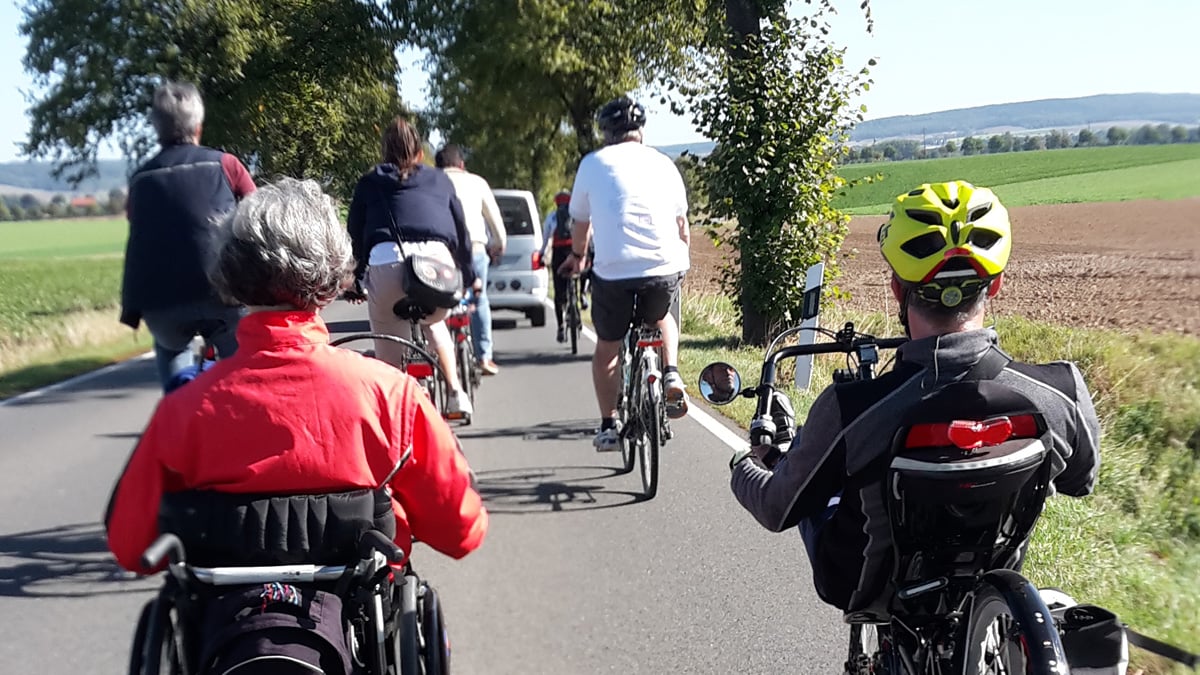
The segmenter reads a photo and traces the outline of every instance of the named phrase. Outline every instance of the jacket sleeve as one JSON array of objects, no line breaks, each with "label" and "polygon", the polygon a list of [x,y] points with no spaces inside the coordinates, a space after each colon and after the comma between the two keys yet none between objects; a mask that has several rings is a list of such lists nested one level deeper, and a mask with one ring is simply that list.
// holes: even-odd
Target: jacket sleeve
[{"label": "jacket sleeve", "polygon": [[1079,370],[1074,364],[1068,364],[1074,379],[1074,435],[1071,455],[1066,460],[1066,467],[1053,481],[1058,492],[1072,496],[1084,496],[1090,494],[1095,486],[1099,465],[1100,426],[1092,398]]},{"label": "jacket sleeve", "polygon": [[841,416],[834,389],[830,386],[813,403],[806,423],[789,451],[771,472],[752,458],[741,461],[733,469],[731,487],[739,503],[756,518],[761,525],[771,531],[779,532],[796,525],[803,519],[821,511],[842,488],[845,474],[845,451],[840,438]]},{"label": "jacket sleeve", "polygon": [[222,167],[235,197],[239,201],[256,191],[256,187],[248,170],[236,156],[226,153],[221,158]]},{"label": "jacket sleeve", "polygon": [[457,235],[457,245],[454,256],[462,273],[464,286],[470,288],[476,278],[474,267],[472,241],[466,223],[462,203],[451,189],[449,204]]},{"label": "jacket sleeve", "polygon": [[162,459],[162,452],[170,441],[163,436],[163,429],[171,426],[163,421],[168,414],[160,404],[132,454],[111,495],[105,516],[108,547],[121,567],[146,575],[155,571],[141,568],[140,557],[158,535],[157,517],[163,492],[181,489],[179,476],[167,468]]},{"label": "jacket sleeve", "polygon": [[420,393],[411,379],[404,378],[402,405],[414,407],[412,412],[398,417],[411,419],[408,436],[411,440],[412,454],[407,464],[398,471],[390,483],[394,495],[406,513],[413,536],[438,551],[454,558],[461,558],[480,546],[487,531],[489,519],[480,497],[472,486],[472,473],[452,431],[425,395]]},{"label": "jacket sleeve", "polygon": [[363,193],[363,183],[360,179],[354,190],[348,211],[347,222],[348,231],[352,245],[352,251],[356,261],[355,278],[361,281],[366,269],[369,252],[365,250],[364,232],[365,228],[365,214],[366,208]]},{"label": "jacket sleeve", "polygon": [[497,202],[488,182],[481,177],[479,178],[480,190],[483,197],[483,216],[490,235],[490,244],[501,249],[506,247],[506,232]]}]

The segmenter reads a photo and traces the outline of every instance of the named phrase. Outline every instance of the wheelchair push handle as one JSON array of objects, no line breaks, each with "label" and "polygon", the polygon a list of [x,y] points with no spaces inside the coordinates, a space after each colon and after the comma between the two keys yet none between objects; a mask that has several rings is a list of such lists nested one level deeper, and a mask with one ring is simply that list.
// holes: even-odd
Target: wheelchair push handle
[{"label": "wheelchair push handle", "polygon": [[364,558],[370,556],[373,552],[377,551],[384,555],[389,562],[398,564],[404,561],[405,555],[402,549],[379,530],[372,530],[363,534],[359,542],[360,553]]},{"label": "wheelchair push handle", "polygon": [[185,562],[184,548],[181,541],[176,535],[169,533],[159,534],[157,539],[145,550],[140,559],[141,565],[146,569],[154,569],[159,567],[166,558],[173,564]]}]

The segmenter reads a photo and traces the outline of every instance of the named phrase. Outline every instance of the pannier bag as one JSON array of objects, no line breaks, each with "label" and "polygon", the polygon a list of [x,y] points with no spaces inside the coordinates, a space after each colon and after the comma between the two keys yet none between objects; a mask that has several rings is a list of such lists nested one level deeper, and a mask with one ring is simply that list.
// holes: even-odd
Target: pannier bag
[{"label": "pannier bag", "polygon": [[[1075,604],[1065,595],[1059,596],[1067,599],[1067,606],[1048,603],[1057,626],[1072,675],[1126,675],[1129,658],[1129,645],[1125,627],[1113,612],[1098,606],[1086,604]],[[1042,590],[1044,598],[1047,591]]]},{"label": "pannier bag", "polygon": [[276,582],[230,591],[208,602],[202,631],[200,671],[201,675],[351,675],[351,658],[341,598],[333,593]]}]

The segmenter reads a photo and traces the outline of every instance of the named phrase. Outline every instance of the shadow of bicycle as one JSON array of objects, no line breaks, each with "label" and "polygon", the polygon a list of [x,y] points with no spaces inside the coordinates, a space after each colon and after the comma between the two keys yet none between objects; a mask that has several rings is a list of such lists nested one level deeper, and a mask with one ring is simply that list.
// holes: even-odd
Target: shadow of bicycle
[{"label": "shadow of bicycle", "polygon": [[605,482],[624,474],[619,467],[589,466],[557,466],[492,470],[477,473],[478,490],[491,514],[523,515],[598,510],[630,505],[644,500],[644,494],[611,489]]},{"label": "shadow of bicycle", "polygon": [[0,596],[15,597],[85,597],[145,590],[144,584],[110,584],[114,581],[131,581],[131,576],[118,567],[107,548],[102,525],[88,523],[67,525],[52,528],[0,535]]}]

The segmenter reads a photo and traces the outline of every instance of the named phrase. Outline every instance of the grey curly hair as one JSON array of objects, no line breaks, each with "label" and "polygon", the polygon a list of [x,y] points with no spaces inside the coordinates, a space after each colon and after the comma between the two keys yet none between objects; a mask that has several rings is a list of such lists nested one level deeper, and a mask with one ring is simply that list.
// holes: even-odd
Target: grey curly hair
[{"label": "grey curly hair", "polygon": [[333,200],[314,181],[283,178],[273,184],[262,187],[244,199],[218,226],[215,238],[215,251],[209,271],[210,282],[225,299],[252,306],[290,306],[300,309],[315,309],[330,304],[353,279],[354,260],[348,233],[341,223]]}]

